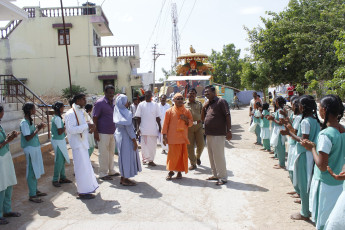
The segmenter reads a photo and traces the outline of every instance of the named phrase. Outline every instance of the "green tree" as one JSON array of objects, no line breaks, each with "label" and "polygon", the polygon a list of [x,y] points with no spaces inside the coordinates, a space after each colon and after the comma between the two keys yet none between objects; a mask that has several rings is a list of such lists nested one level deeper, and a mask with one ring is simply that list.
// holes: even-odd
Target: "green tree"
[{"label": "green tree", "polygon": [[236,49],[235,44],[229,44],[224,46],[222,52],[216,52],[214,49],[209,57],[209,62],[213,65],[214,69],[213,75],[215,83],[226,84],[236,88],[241,88],[241,79],[240,77],[242,65],[241,64],[240,53],[240,49]]},{"label": "green tree", "polygon": [[262,60],[268,64],[271,70],[271,82],[275,84],[292,82],[295,83],[310,82],[305,78],[312,76],[314,80],[328,80],[332,78],[334,72],[338,67],[340,63],[335,55],[336,50],[334,43],[341,31],[345,25],[345,5],[343,0],[290,0],[286,9],[280,13],[268,12],[268,18],[260,18],[265,26],[252,29],[244,28],[247,30],[251,44],[251,50],[255,60]]},{"label": "green tree", "polygon": [[250,62],[250,60],[246,60],[243,64],[241,78],[241,82],[244,87],[258,91],[262,91],[264,94],[264,99],[266,90],[270,84],[270,69],[269,64],[268,64],[264,62]]},{"label": "green tree", "polygon": [[75,95],[80,93],[84,93],[86,92],[86,88],[85,88],[81,86],[72,84],[72,95],[71,92],[70,87],[68,87],[64,89],[62,89],[62,97],[68,99],[72,98]]}]

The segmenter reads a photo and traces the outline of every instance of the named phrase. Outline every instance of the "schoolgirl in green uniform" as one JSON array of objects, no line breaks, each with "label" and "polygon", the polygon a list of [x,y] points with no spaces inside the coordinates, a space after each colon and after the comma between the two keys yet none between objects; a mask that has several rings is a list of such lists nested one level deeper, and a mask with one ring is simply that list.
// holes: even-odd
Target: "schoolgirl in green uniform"
[{"label": "schoolgirl in green uniform", "polygon": [[344,107],[340,98],[334,95],[327,95],[321,99],[319,113],[324,122],[322,126],[322,130],[319,134],[317,144],[317,146],[309,140],[303,140],[301,143],[306,149],[312,152],[315,163],[313,177],[310,190],[310,209],[312,216],[312,220],[316,225],[316,229],[323,229],[329,216],[339,197],[343,189],[343,182],[335,179],[327,170],[328,165],[337,174],[341,173],[344,164],[345,164],[344,154],[345,144],[345,128],[339,123],[344,113]]},{"label": "schoolgirl in green uniform", "polygon": [[66,178],[65,171],[65,163],[70,163],[69,155],[68,152],[65,137],[66,137],[65,132],[65,127],[62,118],[61,114],[63,113],[64,109],[64,104],[58,101],[54,103],[52,107],[55,114],[52,119],[51,124],[51,131],[52,137],[51,142],[54,149],[55,154],[54,165],[54,174],[52,184],[56,187],[61,187],[61,184],[66,183],[71,183],[73,182]]},{"label": "schoolgirl in green uniform", "polygon": [[255,110],[254,111],[253,117],[253,121],[256,125],[255,131],[256,137],[256,145],[261,145],[261,136],[260,138],[261,129],[260,125],[261,121],[261,113],[260,108],[262,107],[260,102],[256,102],[254,105]]},{"label": "schoolgirl in green uniform", "polygon": [[292,132],[287,129],[280,132],[286,135],[290,135],[293,139],[297,141],[296,148],[297,146],[297,157],[294,164],[293,177],[293,182],[295,187],[296,185],[300,193],[301,203],[301,212],[290,215],[293,220],[308,220],[310,216],[309,205],[309,191],[312,175],[314,161],[313,160],[313,154],[302,146],[300,142],[304,139],[306,139],[316,143],[320,129],[320,125],[319,120],[317,116],[317,106],[315,100],[312,96],[308,95],[303,95],[300,99],[299,109],[302,114],[302,120],[297,133],[297,136]]},{"label": "schoolgirl in green uniform", "polygon": [[260,124],[261,131],[260,136],[263,142],[263,150],[271,151],[270,148],[270,127],[269,129],[270,123],[268,119],[267,119],[270,114],[268,110],[269,109],[269,105],[268,103],[264,103],[262,107],[262,114]]},{"label": "schoolgirl in green uniform", "polygon": [[285,99],[281,96],[277,96],[275,103],[277,107],[277,110],[275,114],[275,117],[269,117],[270,121],[271,119],[274,124],[275,122],[274,130],[272,134],[271,143],[272,146],[275,147],[275,155],[278,159],[279,160],[279,164],[274,166],[274,168],[278,169],[285,168],[285,139],[286,139],[280,132],[280,130],[284,129],[283,123],[284,122],[280,120],[285,118],[285,117],[280,111],[284,110],[284,106],[286,103]]},{"label": "schoolgirl in green uniform", "polygon": [[33,120],[31,116],[36,113],[36,109],[34,104],[30,102],[26,102],[22,107],[24,114],[24,119],[20,122],[21,138],[21,146],[23,149],[25,154],[27,166],[26,169],[26,177],[29,190],[29,201],[37,203],[44,202],[39,196],[45,196],[48,194],[40,192],[37,188],[37,181],[44,173],[44,169],[41,148],[38,136],[39,131],[46,126],[44,123],[41,123],[36,126],[33,124]]},{"label": "schoolgirl in green uniform", "polygon": [[[14,131],[6,135],[1,125],[0,124],[0,225],[4,225],[10,223],[5,217],[19,217],[22,215],[17,212],[13,212],[11,208],[11,199],[12,197],[13,185],[17,184],[16,176],[13,162],[11,154],[9,148],[9,143],[20,134],[18,132]],[[0,121],[4,115],[4,108],[0,104]]]}]

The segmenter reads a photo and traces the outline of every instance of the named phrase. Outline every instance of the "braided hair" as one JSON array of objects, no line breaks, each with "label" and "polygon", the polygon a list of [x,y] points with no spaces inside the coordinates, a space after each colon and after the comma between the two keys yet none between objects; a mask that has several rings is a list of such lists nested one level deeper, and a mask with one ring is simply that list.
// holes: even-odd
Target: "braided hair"
[{"label": "braided hair", "polygon": [[286,103],[286,101],[282,96],[278,96],[276,99],[276,101],[278,104],[279,108],[277,109],[282,108],[283,108]]},{"label": "braided hair", "polygon": [[296,115],[300,113],[299,108],[300,103],[299,100],[300,98],[298,96],[294,96],[292,100],[291,99],[291,103],[294,107],[294,115]]},{"label": "braided hair", "polygon": [[302,114],[302,121],[307,115],[311,114],[313,118],[317,120],[318,123],[320,123],[317,113],[317,106],[314,97],[310,95],[302,95],[299,101],[303,109]]},{"label": "braided hair", "polygon": [[34,103],[30,102],[26,102],[23,106],[22,109],[24,113],[25,116],[29,118],[30,125],[32,125],[33,120],[31,116],[31,112],[34,107],[35,109],[35,107]]},{"label": "braided hair", "polygon": [[56,115],[57,115],[62,119],[61,113],[60,110],[63,106],[64,108],[64,104],[62,102],[58,101],[56,102],[52,105],[52,107],[53,109]]},{"label": "braided hair", "polygon": [[324,121],[322,125],[322,129],[323,129],[327,128],[327,124],[329,117],[330,113],[331,114],[336,117],[339,123],[341,118],[342,118],[344,111],[344,107],[341,100],[339,96],[333,95],[327,95],[322,98],[320,103],[322,108],[324,108],[326,112]]}]

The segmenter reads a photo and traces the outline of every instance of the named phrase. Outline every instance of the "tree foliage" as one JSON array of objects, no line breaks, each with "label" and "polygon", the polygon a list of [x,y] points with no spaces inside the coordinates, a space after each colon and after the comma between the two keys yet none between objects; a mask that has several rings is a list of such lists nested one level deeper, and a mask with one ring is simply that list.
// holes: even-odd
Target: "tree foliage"
[{"label": "tree foliage", "polygon": [[245,62],[244,61],[242,71],[241,82],[244,87],[258,91],[263,91],[264,93],[265,89],[267,89],[270,84],[270,69],[268,64],[264,62],[250,62],[249,60]]},{"label": "tree foliage", "polygon": [[68,99],[72,98],[73,96],[78,94],[80,93],[84,93],[86,92],[86,88],[85,88],[81,86],[72,84],[72,94],[70,88],[71,87],[68,87],[64,89],[62,89],[62,97]]},{"label": "tree foliage", "polygon": [[343,0],[290,0],[287,8],[280,13],[268,12],[268,18],[261,18],[265,27],[260,27],[250,30],[246,27],[251,45],[251,50],[255,60],[260,60],[268,64],[270,71],[270,81],[274,84],[291,82],[296,83],[307,82],[313,80],[328,80],[332,78],[333,74],[340,64],[335,54],[336,50],[334,43],[345,26],[345,5]]},{"label": "tree foliage", "polygon": [[222,52],[218,52],[213,49],[209,59],[210,63],[214,66],[214,71],[213,75],[215,83],[226,84],[236,88],[241,88],[241,81],[240,77],[242,65],[241,64],[240,53],[240,49],[236,49],[235,44],[229,44],[224,46]]}]

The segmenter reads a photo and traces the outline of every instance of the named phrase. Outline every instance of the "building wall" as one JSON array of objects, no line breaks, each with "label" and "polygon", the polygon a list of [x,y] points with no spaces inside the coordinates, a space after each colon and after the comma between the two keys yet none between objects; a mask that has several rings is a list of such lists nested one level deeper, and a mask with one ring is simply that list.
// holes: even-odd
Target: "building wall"
[{"label": "building wall", "polygon": [[[8,39],[0,39],[0,74],[12,74],[18,78],[27,78],[26,85],[38,95],[55,94],[60,94],[62,89],[69,87],[69,81],[66,57],[65,45],[58,45],[58,29],[52,27],[53,24],[62,24],[62,17],[35,17],[22,22],[10,35]],[[86,88],[88,93],[95,94],[103,92],[103,81],[97,79],[99,75],[117,75],[116,83],[119,89],[125,88],[127,94],[131,99],[131,85],[141,85],[140,80],[131,76],[131,70],[130,59],[134,57],[97,57],[96,48],[93,44],[93,25],[90,21],[90,16],[86,15],[79,16],[65,17],[65,22],[73,24],[70,30],[70,44],[68,47],[70,62],[72,84],[80,85]]]}]

